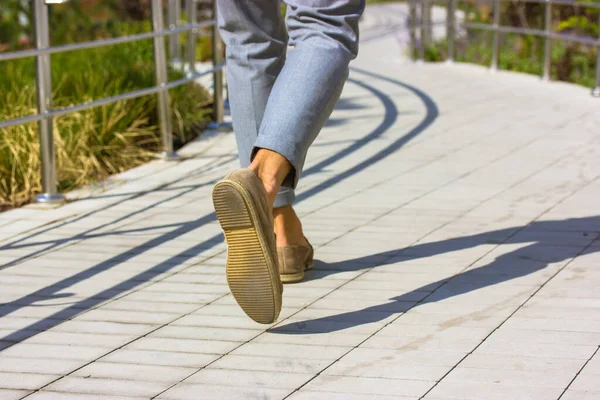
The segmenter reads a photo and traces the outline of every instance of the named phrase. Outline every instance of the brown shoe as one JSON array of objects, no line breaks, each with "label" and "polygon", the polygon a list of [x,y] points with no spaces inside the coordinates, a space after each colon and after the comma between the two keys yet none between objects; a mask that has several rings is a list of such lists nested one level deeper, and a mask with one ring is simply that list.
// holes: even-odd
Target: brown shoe
[{"label": "brown shoe", "polygon": [[268,324],[273,322],[278,318],[282,304],[282,285],[278,273],[276,244],[273,229],[273,220],[263,185],[259,178],[249,169],[241,169],[231,173],[214,186],[213,193],[213,202],[218,219],[224,232],[228,248],[226,271],[227,280],[232,294],[245,313],[256,322]]},{"label": "brown shoe", "polygon": [[314,249],[309,242],[308,247],[291,245],[277,248],[277,252],[279,265],[279,272],[282,283],[293,283],[301,281],[303,279],[305,270],[311,269],[313,265]]}]

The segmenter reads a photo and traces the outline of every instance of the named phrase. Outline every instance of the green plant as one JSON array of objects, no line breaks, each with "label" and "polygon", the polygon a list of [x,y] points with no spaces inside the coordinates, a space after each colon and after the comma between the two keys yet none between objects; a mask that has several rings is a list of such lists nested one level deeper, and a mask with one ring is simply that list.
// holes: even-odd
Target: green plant
[{"label": "green plant", "polygon": [[25,43],[27,38],[32,35],[32,30],[30,26],[25,25],[21,23],[21,18],[29,14],[30,12],[29,7],[27,7],[27,3],[20,0],[2,0],[2,5],[0,8],[0,52],[13,49],[22,48]]},{"label": "green plant", "polygon": [[[555,40],[551,42],[551,78],[591,87],[595,85],[596,54],[598,50],[592,47],[575,43]],[[501,69],[541,75],[543,71],[544,39],[532,35],[500,34],[499,38],[498,67]],[[553,7],[556,24],[555,31],[571,34],[596,37],[598,33],[598,10],[567,6],[560,7]],[[455,57],[457,61],[474,63],[489,66],[492,58],[491,33],[470,29],[465,36],[456,42],[457,51]],[[544,5],[528,3],[504,3],[503,8],[501,25],[520,26],[539,29],[543,27]],[[466,2],[463,9],[468,21],[490,24],[492,16],[490,7],[478,6],[471,2]],[[425,48],[425,58],[429,61],[441,61],[447,58],[447,40],[440,40]]]},{"label": "green plant", "polygon": [[[148,161],[162,147],[158,129],[157,100],[154,94],[62,116],[53,120],[59,190],[67,190],[127,169]],[[150,87],[155,85],[152,39],[143,41],[73,52],[55,54],[51,56],[51,71],[53,87],[53,108],[61,108]],[[73,0],[67,4],[49,6],[50,41],[53,46],[152,31],[148,0]],[[0,130],[0,209],[17,206],[27,202],[40,190],[38,124],[32,123]],[[36,113],[35,63],[32,58],[0,62],[0,120],[16,118]],[[170,90],[174,136],[174,143],[177,148],[195,137],[208,119],[211,100],[206,90],[196,83],[190,83]],[[0,15],[0,51],[11,51],[32,47],[32,15],[28,0],[1,0]],[[198,38],[198,53],[201,57],[210,57],[210,38]],[[182,72],[170,68],[168,74],[171,81],[183,78]]]},{"label": "green plant", "polygon": [[[157,128],[156,95],[123,101],[56,118],[54,124],[59,189],[65,190],[100,179],[148,161],[160,148],[160,136]],[[151,40],[76,52],[55,54],[51,58],[54,108],[59,108],[153,86],[154,82],[152,46]],[[27,124],[0,130],[0,208],[13,207],[27,202],[40,190],[38,124]],[[32,59],[0,62],[0,121],[36,113],[35,80],[35,65]],[[176,143],[180,145],[191,139],[208,118],[210,97],[203,87],[193,83],[170,90]],[[184,77],[179,71],[169,70],[170,81]]]}]

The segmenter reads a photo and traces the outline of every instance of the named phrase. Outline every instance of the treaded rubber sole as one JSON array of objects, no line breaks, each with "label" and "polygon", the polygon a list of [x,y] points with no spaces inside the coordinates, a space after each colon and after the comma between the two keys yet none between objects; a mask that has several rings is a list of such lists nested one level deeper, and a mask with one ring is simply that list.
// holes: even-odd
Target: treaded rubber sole
[{"label": "treaded rubber sole", "polygon": [[213,201],[217,217],[224,232],[228,248],[226,271],[227,281],[232,294],[242,309],[250,318],[259,323],[268,324],[274,322],[279,315],[281,308],[281,295],[277,278],[278,268],[271,255],[255,209],[250,196],[244,188],[236,182],[224,180],[216,185],[213,191]]}]

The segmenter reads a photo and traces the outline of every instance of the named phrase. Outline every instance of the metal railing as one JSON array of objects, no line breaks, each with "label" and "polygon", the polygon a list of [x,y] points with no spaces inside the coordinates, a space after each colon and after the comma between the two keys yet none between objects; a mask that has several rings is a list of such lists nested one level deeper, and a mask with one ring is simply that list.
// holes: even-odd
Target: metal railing
[{"label": "metal railing", "polygon": [[[499,37],[501,33],[512,33],[537,36],[544,39],[543,71],[542,78],[550,81],[552,40],[559,40],[593,46],[597,49],[595,80],[595,86],[592,90],[593,97],[600,97],[600,34],[597,39],[571,34],[565,34],[552,31],[552,5],[558,5],[575,6],[600,9],[600,2],[588,3],[566,0],[521,0],[521,2],[538,3],[544,4],[544,29],[532,29],[500,25],[500,4],[504,1],[517,1],[515,0],[492,0],[493,8],[492,24],[464,22],[460,24],[464,29],[475,29],[492,31],[492,52],[490,68],[493,72],[498,69],[499,46],[500,42]],[[410,53],[413,60],[425,60],[425,48],[432,36],[431,30],[434,25],[431,19],[431,5],[439,3],[434,0],[409,0],[409,19]],[[446,0],[446,26],[448,61],[453,62],[455,58],[455,49],[457,26],[456,16],[457,10],[457,0]],[[598,23],[600,28],[600,12]]]},{"label": "metal railing", "polygon": [[[187,0],[188,20],[186,24],[179,26],[175,23],[170,23],[168,29],[164,28],[162,0],[151,0],[152,22],[152,32],[53,47],[49,44],[49,30],[48,5],[67,2],[69,0],[33,0],[36,48],[31,50],[0,53],[0,62],[9,60],[36,56],[37,114],[8,120],[0,122],[0,129],[38,121],[39,127],[42,191],[34,200],[38,203],[60,204],[65,201],[65,197],[57,191],[57,181],[53,126],[53,118],[103,105],[153,94],[158,96],[157,106],[163,150],[162,157],[167,160],[177,159],[178,155],[174,152],[170,104],[169,89],[191,82],[206,74],[213,74],[214,125],[222,124],[224,115],[223,76],[222,44],[216,24],[216,2],[213,2],[213,19],[196,23],[196,0]],[[143,40],[154,39],[154,55],[156,86],[96,100],[63,108],[52,109],[52,85],[50,73],[50,55],[58,53],[106,46]],[[191,75],[179,80],[168,82],[165,37],[172,38],[183,32],[189,32],[187,49]],[[201,29],[211,27],[213,49],[212,68],[201,73],[195,72],[195,40]],[[169,6],[173,8],[178,1],[169,1]],[[180,56],[177,49],[174,54],[174,58]],[[170,14],[179,12],[171,9]]]}]

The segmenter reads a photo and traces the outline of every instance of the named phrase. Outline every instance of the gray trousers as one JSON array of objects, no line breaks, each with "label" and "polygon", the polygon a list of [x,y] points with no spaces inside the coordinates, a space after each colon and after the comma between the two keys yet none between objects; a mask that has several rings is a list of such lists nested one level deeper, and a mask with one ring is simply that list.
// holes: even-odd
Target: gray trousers
[{"label": "gray trousers", "polygon": [[275,208],[293,204],[295,197],[294,190],[301,175],[308,149],[331,114],[348,76],[349,62],[356,57],[358,50],[358,21],[365,7],[365,0],[286,0],[287,12],[284,20],[278,0],[217,0],[219,29],[226,46],[228,87],[231,113],[242,167],[247,167],[258,149],[268,149],[283,155],[292,165],[292,171],[285,180],[275,202]]}]

